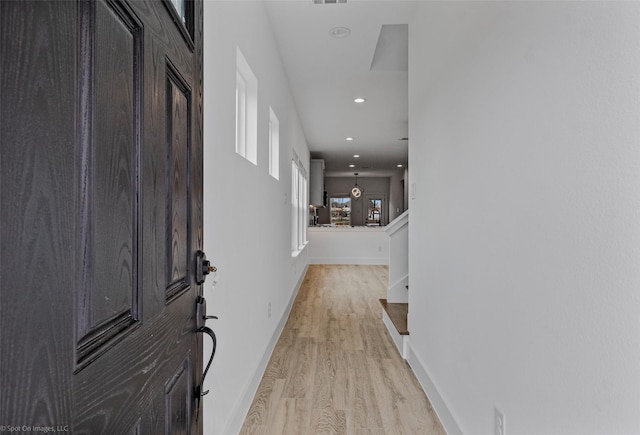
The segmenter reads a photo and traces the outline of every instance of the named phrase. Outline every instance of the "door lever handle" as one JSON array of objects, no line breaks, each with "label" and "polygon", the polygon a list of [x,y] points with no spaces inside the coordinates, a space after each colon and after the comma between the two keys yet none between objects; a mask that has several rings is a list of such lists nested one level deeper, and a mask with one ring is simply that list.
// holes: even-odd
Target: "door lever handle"
[{"label": "door lever handle", "polygon": [[206,334],[210,336],[212,340],[212,348],[210,357],[206,366],[203,372],[202,377],[200,383],[196,386],[194,391],[196,404],[196,422],[198,419],[200,408],[201,397],[209,393],[209,390],[203,392],[202,390],[204,385],[205,378],[212,363],[216,349],[217,342],[215,333],[208,327],[204,326],[195,331],[197,332]]},{"label": "door lever handle", "polygon": [[199,295],[196,299],[196,329],[198,333],[201,328],[205,327],[206,320],[211,319],[218,319],[218,316],[212,316],[206,315],[206,299]]},{"label": "door lever handle", "polygon": [[205,379],[213,360],[215,354],[217,343],[216,336],[212,329],[211,329],[205,325],[207,319],[218,319],[218,316],[210,316],[206,315],[206,301],[204,297],[198,296],[196,299],[196,333],[203,333],[208,335],[212,340],[212,348],[210,357],[202,375],[201,381],[195,388],[194,392],[196,404],[196,422],[198,419],[200,407],[201,397],[207,394],[210,391],[202,391],[203,389]]}]

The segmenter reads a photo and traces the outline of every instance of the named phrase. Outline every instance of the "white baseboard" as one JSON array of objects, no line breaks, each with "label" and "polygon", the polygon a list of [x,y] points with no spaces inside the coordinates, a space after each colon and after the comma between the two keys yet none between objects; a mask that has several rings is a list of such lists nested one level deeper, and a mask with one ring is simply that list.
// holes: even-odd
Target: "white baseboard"
[{"label": "white baseboard", "polygon": [[450,412],[447,406],[424,366],[417,355],[413,351],[409,342],[408,349],[408,354],[406,359],[426,394],[444,429],[448,435],[463,435],[453,416]]},{"label": "white baseboard", "polygon": [[233,415],[223,433],[227,434],[240,433],[248,412],[263,376],[271,356],[287,321],[291,311],[293,303],[299,291],[308,269],[307,264],[302,274],[301,274],[286,308],[268,344],[256,370],[250,381],[247,385],[240,399],[234,409]]}]

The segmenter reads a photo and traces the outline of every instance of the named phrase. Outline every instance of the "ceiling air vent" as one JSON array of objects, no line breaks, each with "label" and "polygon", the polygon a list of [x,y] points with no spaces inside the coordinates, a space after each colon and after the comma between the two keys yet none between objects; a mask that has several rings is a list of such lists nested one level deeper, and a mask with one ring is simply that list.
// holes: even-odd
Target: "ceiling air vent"
[{"label": "ceiling air vent", "polygon": [[347,3],[347,0],[312,0],[314,4],[343,4]]}]

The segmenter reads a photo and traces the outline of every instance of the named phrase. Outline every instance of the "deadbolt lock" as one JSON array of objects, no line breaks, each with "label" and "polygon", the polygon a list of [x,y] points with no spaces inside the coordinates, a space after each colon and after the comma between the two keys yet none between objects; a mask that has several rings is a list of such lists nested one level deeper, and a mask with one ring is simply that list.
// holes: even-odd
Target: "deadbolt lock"
[{"label": "deadbolt lock", "polygon": [[210,263],[211,262],[206,259],[206,255],[203,251],[199,250],[196,253],[196,275],[195,279],[198,286],[204,283],[207,275],[212,272],[215,273],[218,269]]}]

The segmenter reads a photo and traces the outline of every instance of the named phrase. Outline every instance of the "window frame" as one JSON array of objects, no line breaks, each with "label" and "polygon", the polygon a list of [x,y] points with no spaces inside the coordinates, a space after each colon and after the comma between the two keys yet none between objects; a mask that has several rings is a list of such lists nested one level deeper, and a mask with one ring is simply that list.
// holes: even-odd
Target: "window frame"
[{"label": "window frame", "polygon": [[296,156],[292,159],[291,200],[291,215],[292,219],[291,232],[291,248],[292,256],[297,256],[305,247],[308,243],[307,225],[308,215],[308,181],[305,169],[300,163]]},{"label": "window frame", "polygon": [[[352,218],[352,212],[353,198],[349,194],[346,193],[342,194],[334,194],[330,195],[329,199],[330,215],[330,224],[340,226],[351,226]],[[344,223],[338,223],[334,221],[333,212],[334,212],[333,201],[335,199],[349,199],[349,209],[348,222]]]},{"label": "window frame", "polygon": [[247,128],[247,90],[246,81],[239,70],[236,70],[236,148],[236,153],[246,158],[247,136],[246,138]]},{"label": "window frame", "polygon": [[257,134],[258,124],[257,120],[258,102],[258,84],[255,76],[240,49],[236,46],[236,149],[236,153],[240,155],[257,166]]},{"label": "window frame", "polygon": [[279,179],[279,153],[280,149],[279,132],[279,120],[272,107],[270,105],[269,110],[269,174],[278,181]]}]

